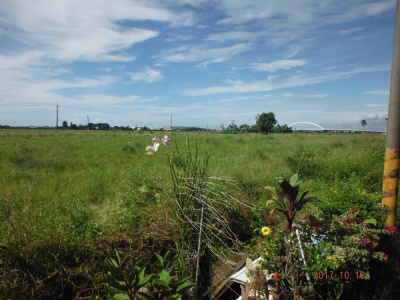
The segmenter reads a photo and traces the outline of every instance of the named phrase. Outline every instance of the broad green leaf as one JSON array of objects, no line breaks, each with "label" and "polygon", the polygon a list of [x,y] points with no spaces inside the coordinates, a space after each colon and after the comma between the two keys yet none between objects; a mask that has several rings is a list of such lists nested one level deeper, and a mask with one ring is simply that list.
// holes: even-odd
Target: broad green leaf
[{"label": "broad green leaf", "polygon": [[176,291],[177,292],[183,291],[189,289],[190,287],[195,286],[195,283],[187,282],[189,283],[185,283],[179,286],[178,287]]},{"label": "broad green leaf", "polygon": [[142,286],[146,284],[150,281],[153,276],[151,273],[150,275],[148,275],[144,277],[140,278],[140,280],[138,284],[140,286]]},{"label": "broad green leaf", "polygon": [[128,295],[124,293],[123,294],[121,293],[122,294],[117,294],[113,296],[113,299],[118,300],[128,300],[130,299],[129,295]]},{"label": "broad green leaf", "polygon": [[294,187],[299,185],[302,182],[298,180],[298,173],[295,173],[290,179],[290,185]]},{"label": "broad green leaf", "polygon": [[160,285],[166,288],[169,288],[169,282],[168,282],[164,280],[158,279],[154,282],[158,285]]},{"label": "broad green leaf", "polygon": [[162,270],[160,274],[160,280],[162,280],[166,282],[168,283],[166,284],[169,284],[171,280],[171,277],[168,271],[164,270]]},{"label": "broad green leaf", "polygon": [[373,224],[375,227],[377,224],[377,220],[373,218],[370,218],[363,221],[363,223],[369,224]]}]

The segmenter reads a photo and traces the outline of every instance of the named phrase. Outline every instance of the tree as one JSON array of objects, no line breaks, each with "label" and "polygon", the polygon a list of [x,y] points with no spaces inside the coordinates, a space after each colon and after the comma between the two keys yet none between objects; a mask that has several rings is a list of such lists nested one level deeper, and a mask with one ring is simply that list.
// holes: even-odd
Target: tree
[{"label": "tree", "polygon": [[367,123],[366,119],[362,119],[361,122],[360,122],[363,127],[363,131],[364,133],[364,128],[367,124]]},{"label": "tree", "polygon": [[289,133],[293,132],[292,127],[290,127],[286,124],[282,125],[279,125],[279,124],[275,126],[273,131],[276,133]]},{"label": "tree", "polygon": [[239,130],[242,132],[248,132],[252,129],[251,128],[248,124],[243,124],[239,126]]},{"label": "tree", "polygon": [[64,120],[62,124],[62,128],[68,128],[68,124],[67,121]]},{"label": "tree", "polygon": [[227,128],[227,132],[228,131],[232,133],[236,133],[239,129],[235,123],[233,119],[231,123]]},{"label": "tree", "polygon": [[256,127],[259,132],[263,133],[267,133],[272,132],[277,121],[273,112],[267,112],[269,113],[265,113],[257,114],[256,119]]}]

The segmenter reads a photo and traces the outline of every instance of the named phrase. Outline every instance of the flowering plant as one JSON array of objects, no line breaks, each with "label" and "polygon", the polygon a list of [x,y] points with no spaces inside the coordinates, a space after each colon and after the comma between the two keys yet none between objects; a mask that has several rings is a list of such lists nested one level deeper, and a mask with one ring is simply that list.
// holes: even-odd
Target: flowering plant
[{"label": "flowering plant", "polygon": [[289,181],[282,179],[278,181],[283,193],[283,197],[276,191],[275,187],[269,186],[265,187],[271,194],[272,198],[266,203],[267,209],[270,205],[274,205],[271,211],[272,214],[276,210],[284,214],[287,220],[288,224],[288,230],[292,232],[292,226],[297,212],[301,210],[307,202],[313,201],[317,197],[306,197],[308,191],[302,193],[298,201],[297,198],[301,181],[297,179],[299,178],[297,173],[291,177]]},{"label": "flowering plant", "polygon": [[[297,173],[288,180],[282,179],[278,182],[283,193],[278,193],[274,187],[265,187],[270,192],[272,199],[267,201],[266,207],[271,209],[272,215],[276,210],[285,216],[287,223],[286,227],[279,224],[273,228],[266,226],[261,229],[262,235],[266,237],[265,243],[262,243],[260,251],[264,259],[264,263],[270,274],[268,282],[269,290],[276,291],[276,295],[283,294],[287,296],[294,297],[313,294],[313,288],[309,276],[303,269],[306,267],[305,250],[297,226],[294,222],[297,214],[307,203],[317,199],[314,197],[307,197],[308,192],[303,192],[298,198],[300,185]],[[319,228],[314,220],[311,228],[315,229]]]},{"label": "flowering plant", "polygon": [[[155,137],[152,140],[152,146],[148,146],[146,147],[146,151],[148,155],[152,155],[159,150],[158,149],[160,142],[159,138]],[[170,146],[170,139],[166,134],[162,139],[161,141],[164,146]]]},{"label": "flowering plant", "polygon": [[[367,286],[374,267],[384,264],[391,258],[387,248],[381,241],[397,234],[397,226],[383,226],[378,217],[380,211],[368,211],[362,208],[353,207],[341,215],[325,216],[321,210],[311,204],[304,205],[316,198],[306,197],[307,191],[297,200],[299,185],[297,174],[289,181],[283,180],[279,182],[285,198],[280,197],[274,188],[267,188],[271,193],[273,199],[267,202],[267,207],[272,207],[272,213],[276,210],[282,213],[287,222],[279,223],[263,227],[259,233],[264,237],[259,243],[258,252],[263,258],[263,265],[268,271],[270,277],[278,280],[267,280],[269,289],[276,288],[280,289],[281,293],[290,294],[295,300],[301,296],[332,298],[348,297],[355,286]],[[304,208],[304,212],[296,214],[299,210]]]}]

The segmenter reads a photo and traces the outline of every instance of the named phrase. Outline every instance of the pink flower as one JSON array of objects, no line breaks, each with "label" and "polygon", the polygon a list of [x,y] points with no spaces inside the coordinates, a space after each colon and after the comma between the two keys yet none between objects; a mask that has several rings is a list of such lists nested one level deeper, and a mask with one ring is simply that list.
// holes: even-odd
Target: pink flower
[{"label": "pink flower", "polygon": [[170,139],[166,134],[162,140],[163,145],[166,146],[170,146]]},{"label": "pink flower", "polygon": [[357,212],[357,208],[356,207],[352,207],[351,210],[353,213],[356,212]]},{"label": "pink flower", "polygon": [[389,258],[388,254],[383,253],[385,254],[383,256],[384,260],[387,260]]},{"label": "pink flower", "polygon": [[306,213],[302,213],[301,215],[301,219],[304,220],[307,218],[307,214]]},{"label": "pink flower", "polygon": [[152,142],[153,144],[158,142],[157,136],[156,138],[155,136],[152,140]]},{"label": "pink flower", "polygon": [[278,272],[274,272],[273,275],[273,280],[276,282],[280,281],[279,280],[279,276]]},{"label": "pink flower", "polygon": [[397,229],[397,227],[395,226],[384,226],[384,229],[387,230],[388,234],[389,234],[391,235],[396,233]]},{"label": "pink flower", "polygon": [[359,241],[363,243],[366,245],[371,244],[372,246],[375,242],[372,240],[370,240],[372,239],[368,236],[364,238]]}]

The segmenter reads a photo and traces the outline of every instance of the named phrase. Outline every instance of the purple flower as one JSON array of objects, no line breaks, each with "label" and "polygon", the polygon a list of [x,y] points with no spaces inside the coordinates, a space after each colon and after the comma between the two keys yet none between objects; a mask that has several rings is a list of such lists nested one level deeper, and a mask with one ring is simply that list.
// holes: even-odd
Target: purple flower
[{"label": "purple flower", "polygon": [[170,139],[166,134],[162,140],[163,145],[166,146],[170,146]]}]

